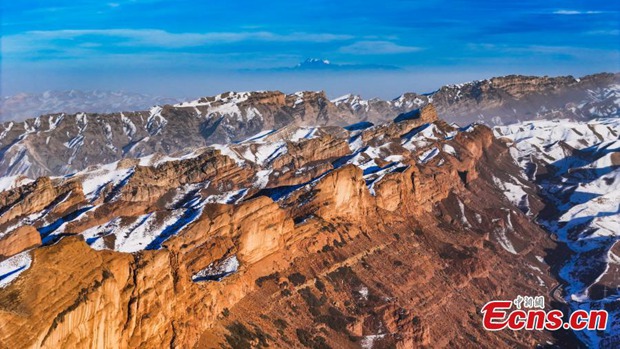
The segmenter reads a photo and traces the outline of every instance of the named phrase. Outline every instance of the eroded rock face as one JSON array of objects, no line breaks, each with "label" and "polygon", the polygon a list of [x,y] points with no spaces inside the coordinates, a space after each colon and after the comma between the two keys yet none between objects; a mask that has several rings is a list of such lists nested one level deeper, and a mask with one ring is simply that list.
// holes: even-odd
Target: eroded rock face
[{"label": "eroded rock face", "polygon": [[[355,348],[364,346],[409,348],[413,347],[532,346],[552,338],[549,332],[487,332],[482,329],[479,308],[491,299],[509,299],[521,294],[546,295],[554,285],[541,259],[553,244],[531,219],[505,197],[492,178],[520,174],[505,145],[483,125],[460,129],[438,120],[432,106],[394,122],[374,127],[286,129],[236,144],[194,151],[181,157],[126,161],[89,169],[71,177],[46,179],[1,194],[5,204],[0,217],[6,225],[32,226],[40,233],[43,246],[32,249],[28,242],[10,253],[29,254],[33,262],[18,277],[0,290],[0,344],[5,347],[253,347],[312,347]],[[12,198],[22,195],[37,197],[36,192],[47,193],[29,204],[16,204]],[[524,189],[535,201],[535,191],[523,180]],[[21,241],[16,229],[6,236]],[[281,97],[268,95],[265,104]]]},{"label": "eroded rock face", "polygon": [[40,245],[41,243],[41,238],[39,232],[31,226],[21,226],[16,228],[1,239],[0,240],[0,259],[8,258],[21,252]]}]

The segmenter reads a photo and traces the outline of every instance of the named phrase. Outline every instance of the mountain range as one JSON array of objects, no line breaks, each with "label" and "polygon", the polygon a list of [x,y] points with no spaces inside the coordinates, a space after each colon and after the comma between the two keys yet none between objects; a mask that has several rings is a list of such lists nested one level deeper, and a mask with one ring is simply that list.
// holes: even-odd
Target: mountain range
[{"label": "mountain range", "polygon": [[288,126],[316,126],[323,125],[344,126],[359,122],[382,123],[421,107],[433,103],[444,120],[461,124],[483,122],[489,125],[508,124],[519,120],[565,118],[575,120],[587,120],[602,116],[618,116],[620,103],[620,74],[598,74],[577,79],[570,77],[557,78],[510,76],[458,85],[446,86],[431,94],[425,95],[406,93],[395,99],[387,101],[378,99],[364,100],[360,96],[346,95],[329,101],[324,92],[300,92],[288,95],[277,91],[265,91],[240,93],[229,92],[188,102],[153,107],[149,110],[106,114],[92,113],[65,113],[49,114],[19,122],[6,122],[0,125],[0,174],[4,176],[26,175],[32,178],[45,175],[65,175],[96,164],[109,163],[127,157],[138,157],[157,153],[170,154],[187,148],[241,141],[261,131],[277,129]]},{"label": "mountain range", "polygon": [[[618,99],[620,79],[618,74],[603,73],[578,78],[564,77],[506,76],[460,84],[443,86],[435,92],[421,94],[412,92],[405,93],[393,100],[384,100],[377,98],[366,100],[357,95],[348,96],[379,113],[386,112],[385,108],[390,109],[400,103],[411,109],[432,102],[447,120],[465,123],[477,121],[493,125],[510,123],[519,120],[559,117],[563,118],[580,119],[613,114],[618,115]],[[0,103],[0,120],[17,121],[53,113],[112,113],[141,110],[146,110],[155,105],[173,104],[183,102],[176,98],[165,98],[127,92],[93,91],[70,90],[72,91],[49,91],[39,94],[24,93],[3,97]],[[315,71],[335,69],[355,70],[355,67],[370,68],[365,66],[335,64],[323,59],[308,59],[294,67],[282,68],[286,70]],[[391,116],[374,113],[369,110],[369,118],[386,122]],[[390,66],[374,66],[378,68],[390,69]],[[335,100],[342,100],[346,96]],[[362,113],[361,117],[367,117]]]},{"label": "mountain range", "polygon": [[[619,284],[620,171],[618,74],[598,74],[578,79],[510,76],[445,87],[429,95],[405,94],[391,101],[365,100],[351,94],[330,101],[323,92],[282,93],[275,91],[229,93],[140,111],[104,114],[90,113],[61,113],[0,125],[0,324],[0,347],[146,347],[256,348],[267,347],[348,348],[479,347],[614,348],[620,335]],[[520,295],[545,296],[545,309],[605,309],[610,313],[607,331],[484,331],[479,310],[489,300],[513,299]]]},{"label": "mountain range", "polygon": [[494,185],[493,178],[511,179],[520,172],[505,145],[493,137],[491,129],[481,125],[460,129],[438,119],[431,105],[414,116],[372,127],[366,124],[349,127],[297,127],[262,133],[245,141],[216,148],[209,147],[172,157],[145,157],[97,166],[70,176],[43,178],[0,194],[2,236],[0,254],[10,257],[0,264],[4,287],[0,292],[1,341],[9,346],[112,346],[121,342],[133,347],[249,347],[408,347],[442,345],[462,347],[474,342],[485,347],[554,341],[552,333],[534,332],[523,335],[510,331],[489,335],[480,327],[476,312],[491,297],[515,297],[520,293],[548,294],[555,283],[541,259],[555,244]]}]

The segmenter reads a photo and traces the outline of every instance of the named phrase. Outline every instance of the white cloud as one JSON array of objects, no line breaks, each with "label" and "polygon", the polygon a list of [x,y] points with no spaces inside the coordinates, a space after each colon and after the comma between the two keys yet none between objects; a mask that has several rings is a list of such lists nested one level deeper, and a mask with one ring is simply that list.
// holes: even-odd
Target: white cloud
[{"label": "white cloud", "polygon": [[505,56],[507,59],[517,57],[521,58],[526,57],[553,57],[559,55],[576,60],[587,61],[593,58],[613,62],[617,61],[620,53],[616,50],[611,50],[599,49],[577,46],[563,46],[541,45],[500,45],[484,43],[471,43],[467,45],[471,50],[499,54],[499,56]]},{"label": "white cloud", "polygon": [[610,30],[599,30],[589,31],[584,34],[591,35],[599,35],[608,36],[606,35],[613,36],[619,36],[620,34],[620,29],[614,29]]},{"label": "white cloud", "polygon": [[[174,33],[157,29],[116,29],[98,30],[87,29],[81,30],[30,31],[2,37],[2,53],[25,52],[46,49],[57,49],[61,51],[75,41],[92,41],[104,44],[102,45],[165,48],[181,48],[223,44],[247,41],[272,42],[314,42],[319,43],[341,41],[352,39],[351,35],[324,33],[311,33],[299,32],[282,34],[264,31],[228,32],[188,33]],[[114,39],[110,42],[101,42],[103,38]]]},{"label": "white cloud", "polygon": [[392,54],[407,53],[414,52],[422,50],[422,48],[413,46],[402,46],[392,42],[388,41],[360,41],[340,48],[340,52],[345,53],[364,55],[369,54]]},{"label": "white cloud", "polygon": [[601,14],[605,12],[601,11],[587,11],[569,10],[557,10],[553,12],[553,14],[560,15],[584,15],[597,14]]}]

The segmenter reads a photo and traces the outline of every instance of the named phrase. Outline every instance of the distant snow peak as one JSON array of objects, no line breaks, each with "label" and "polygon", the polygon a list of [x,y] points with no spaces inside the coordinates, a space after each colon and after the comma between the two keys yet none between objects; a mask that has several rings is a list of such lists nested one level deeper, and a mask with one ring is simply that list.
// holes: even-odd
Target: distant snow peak
[{"label": "distant snow peak", "polygon": [[309,58],[302,62],[300,63],[296,66],[301,67],[309,65],[330,65],[331,63],[330,61],[326,59],[313,58]]}]

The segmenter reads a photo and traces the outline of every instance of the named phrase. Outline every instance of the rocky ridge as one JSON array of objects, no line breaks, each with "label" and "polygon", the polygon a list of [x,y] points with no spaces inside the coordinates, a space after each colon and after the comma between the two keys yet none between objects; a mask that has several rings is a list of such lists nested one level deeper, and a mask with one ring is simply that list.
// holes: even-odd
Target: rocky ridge
[{"label": "rocky ridge", "polygon": [[[490,299],[509,299],[519,294],[547,294],[555,284],[544,262],[547,250],[556,246],[530,219],[544,206],[510,155],[509,149],[484,125],[459,128],[438,119],[433,107],[429,106],[382,125],[356,124],[345,127],[287,127],[231,145],[192,149],[173,156],[157,155],[126,159],[60,177],[42,177],[33,182],[14,184],[12,189],[0,193],[0,248],[0,347],[162,347],[319,347],[323,348],[398,347],[532,346],[554,340],[550,332],[488,332],[481,330],[479,308]],[[494,179],[517,182],[527,196],[528,210],[519,209]],[[2,244],[7,238],[23,243]]]}]

